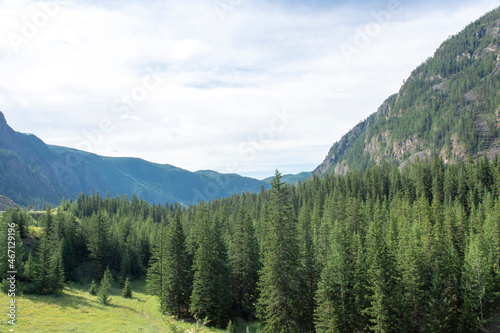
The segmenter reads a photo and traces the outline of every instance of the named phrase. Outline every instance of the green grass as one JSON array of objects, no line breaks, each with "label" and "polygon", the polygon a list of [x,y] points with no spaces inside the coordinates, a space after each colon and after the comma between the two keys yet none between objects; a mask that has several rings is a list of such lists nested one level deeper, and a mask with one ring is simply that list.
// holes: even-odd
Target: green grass
[{"label": "green grass", "polygon": [[[7,323],[7,308],[10,298],[1,292],[0,297],[0,308],[5,314],[0,313],[0,332],[54,332],[169,332],[169,326],[166,321],[173,321],[172,317],[162,316],[158,310],[159,305],[156,297],[149,296],[145,291],[145,280],[133,281],[133,299],[122,298],[118,284],[113,284],[112,295],[112,302],[110,306],[104,306],[100,304],[96,296],[91,296],[88,292],[90,284],[67,286],[60,296],[24,295],[16,298],[16,326]],[[175,321],[184,331],[194,330],[195,324],[182,321]],[[212,333],[225,331],[205,327],[201,332]],[[256,331],[255,324],[249,325],[252,333]],[[246,329],[242,327],[242,333]]]}]

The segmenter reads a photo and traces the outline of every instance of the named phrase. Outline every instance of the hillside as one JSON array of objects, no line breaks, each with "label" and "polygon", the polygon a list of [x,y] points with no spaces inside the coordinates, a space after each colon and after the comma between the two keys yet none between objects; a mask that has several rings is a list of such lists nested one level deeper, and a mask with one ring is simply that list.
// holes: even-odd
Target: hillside
[{"label": "hillside", "polygon": [[[112,289],[113,299],[112,311],[99,304],[97,297],[88,294],[89,284],[74,284],[68,287],[56,297],[49,295],[23,295],[16,298],[21,305],[18,313],[19,317],[16,321],[15,331],[24,332],[147,332],[155,333],[162,332],[172,332],[168,325],[173,325],[183,332],[195,329],[196,324],[176,320],[169,316],[162,316],[158,310],[159,305],[157,299],[146,293],[144,280],[138,280],[133,282],[133,299],[122,298],[119,284],[115,282]],[[0,331],[9,332],[13,327],[3,320],[0,324]],[[223,332],[225,331],[204,327],[203,332],[210,333]],[[6,294],[0,293],[0,302],[10,302]]]},{"label": "hillside", "polygon": [[0,194],[8,196],[21,205],[41,205],[46,202],[54,204],[60,203],[62,197],[76,198],[80,192],[88,193],[95,189],[103,194],[109,192],[111,196],[126,194],[130,197],[134,194],[150,203],[179,202],[185,204],[229,196],[236,193],[260,191],[261,187],[270,188],[266,182],[233,174],[222,174],[215,172],[192,172],[166,164],[157,164],[134,158],[114,158],[101,156],[69,148],[47,145],[34,135],[15,132],[7,123],[4,116],[0,111]]},{"label": "hillside", "polygon": [[386,99],[376,112],[358,124],[333,145],[323,162],[313,172],[318,175],[329,173],[343,174],[348,170],[365,170],[372,165],[385,161],[399,165],[406,160],[417,155],[421,158],[429,155],[433,152],[442,157],[447,164],[471,155],[476,156],[486,154],[491,157],[500,151],[499,129],[500,111],[500,9],[496,9],[469,25],[461,32],[451,37],[440,46],[434,55],[414,70],[397,93]]},{"label": "hillside", "polygon": [[0,195],[0,211],[5,211],[6,208],[12,207],[16,207],[16,204],[10,199],[4,196]]},{"label": "hillside", "polygon": [[[308,179],[311,175],[313,173],[309,172],[300,172],[302,173],[294,174],[287,174],[282,176],[282,180],[286,183],[287,183],[291,185],[298,183],[300,181]],[[273,178],[274,177],[269,177],[262,180],[265,182],[270,183]]]}]

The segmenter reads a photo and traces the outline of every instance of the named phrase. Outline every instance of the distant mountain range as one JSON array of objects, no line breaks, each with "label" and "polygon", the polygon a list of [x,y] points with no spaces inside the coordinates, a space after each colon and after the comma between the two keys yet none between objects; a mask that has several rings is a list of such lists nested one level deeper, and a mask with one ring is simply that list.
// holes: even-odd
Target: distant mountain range
[{"label": "distant mountain range", "polygon": [[224,197],[243,192],[256,192],[270,187],[268,182],[240,176],[236,174],[222,174],[212,171],[191,172],[168,164],[157,164],[134,158],[119,158],[105,157],[69,148],[47,145],[34,135],[16,132],[7,123],[4,116],[0,111],[0,193],[14,200],[17,204],[41,206],[45,203],[59,204],[63,197],[76,198],[80,192],[89,193],[94,189],[104,195],[107,191],[112,196],[127,194],[130,198],[134,194],[151,203],[179,202],[183,204],[187,204]]},{"label": "distant mountain range", "polygon": [[[373,165],[384,163],[399,165],[415,158],[425,158],[433,154],[441,156],[447,164],[471,156],[487,155],[491,157],[500,152],[500,9],[496,9],[469,25],[461,32],[445,41],[434,54],[414,70],[397,93],[386,99],[376,112],[357,125],[332,146],[325,159],[313,172],[320,176],[327,174],[343,174],[350,170],[363,171]],[[62,197],[75,198],[81,192],[88,193],[95,189],[103,194],[107,192],[112,196],[137,194],[141,198],[151,203],[178,202],[186,204],[228,196],[246,191],[256,192],[269,187],[270,178],[258,180],[233,174],[222,174],[212,171],[191,172],[166,164],[157,164],[134,158],[117,158],[105,157],[69,148],[47,145],[34,135],[18,133],[8,126],[3,114],[0,111],[0,195],[5,195],[21,205],[40,205],[47,202],[57,204]],[[290,184],[310,177],[310,173],[305,172],[297,175],[287,175],[282,178]]]},{"label": "distant mountain range", "polygon": [[445,41],[438,49],[434,55],[414,70],[398,92],[384,101],[377,111],[357,125],[332,146],[325,159],[313,172],[320,176],[327,173],[342,174],[350,170],[363,171],[373,165],[385,162],[398,165],[416,157],[424,158],[432,154],[440,155],[447,164],[471,156],[480,156],[486,154],[491,157],[495,156],[500,150],[500,9],[496,9],[469,25],[464,30]]},{"label": "distant mountain range", "polygon": [[[309,179],[312,174],[312,172],[302,172],[298,174],[288,174],[282,175],[282,179],[280,179],[284,182],[292,185],[304,180]],[[274,176],[266,178],[262,180],[265,182],[270,183]]]}]

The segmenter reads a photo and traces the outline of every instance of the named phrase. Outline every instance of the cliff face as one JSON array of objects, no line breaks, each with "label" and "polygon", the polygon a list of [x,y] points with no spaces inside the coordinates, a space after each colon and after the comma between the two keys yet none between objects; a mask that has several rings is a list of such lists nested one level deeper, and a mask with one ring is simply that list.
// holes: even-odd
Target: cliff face
[{"label": "cliff face", "polygon": [[398,93],[388,98],[375,113],[357,125],[332,146],[324,161],[313,172],[318,175],[329,173],[344,173],[348,170],[356,169],[362,171],[374,164],[379,164],[384,161],[398,165],[416,156],[423,157],[433,153],[442,157],[447,164],[470,155],[475,156],[486,154],[491,157],[500,152],[500,9],[496,9],[468,26],[462,31],[443,43],[434,55],[413,71]]}]

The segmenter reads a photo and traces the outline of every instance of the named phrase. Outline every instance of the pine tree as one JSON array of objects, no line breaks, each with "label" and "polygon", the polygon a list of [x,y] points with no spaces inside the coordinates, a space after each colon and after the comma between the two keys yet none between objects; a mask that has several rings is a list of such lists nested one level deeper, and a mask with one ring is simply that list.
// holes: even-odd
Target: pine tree
[{"label": "pine tree", "polygon": [[90,256],[94,262],[100,275],[104,272],[104,268],[109,264],[109,255],[110,249],[108,217],[106,213],[98,209],[97,213],[92,216],[90,225],[90,229],[88,232],[88,248],[90,252]]},{"label": "pine tree", "polygon": [[27,261],[26,262],[24,266],[24,279],[29,282],[34,282],[36,278],[36,265],[32,255],[31,252],[29,252]]},{"label": "pine tree", "polygon": [[123,286],[122,293],[122,297],[127,298],[132,298],[132,294],[133,294],[132,290],[132,286],[128,277],[127,277],[125,281],[124,288]]},{"label": "pine tree", "polygon": [[300,332],[299,303],[299,288],[301,282],[299,278],[299,255],[296,229],[296,222],[292,205],[289,195],[288,188],[281,180],[281,175],[277,170],[271,184],[272,188],[267,225],[268,229],[264,247],[263,267],[260,273],[259,285],[260,295],[257,306],[257,310],[264,332]]},{"label": "pine tree", "polygon": [[299,215],[298,234],[300,238],[299,244],[300,256],[301,283],[299,296],[301,304],[300,317],[300,324],[302,332],[314,332],[314,311],[316,307],[315,295],[316,293],[318,281],[318,275],[313,236],[313,228],[312,228],[310,212],[307,205],[304,205]]},{"label": "pine tree", "polygon": [[216,222],[210,223],[208,213],[203,205],[202,207],[201,220],[197,220],[198,226],[205,232],[199,236],[199,244],[194,257],[193,268],[194,273],[193,288],[191,296],[190,310],[193,315],[198,318],[208,318],[209,322],[218,327],[225,327],[230,319],[230,315],[231,297],[229,283],[229,271],[227,265],[225,246],[222,242],[220,225]]},{"label": "pine tree", "polygon": [[64,270],[68,279],[75,280],[75,271],[78,266],[85,258],[78,251],[85,247],[83,237],[78,229],[78,223],[74,215],[70,213],[66,213],[63,217],[63,222],[61,226],[59,226],[60,232],[62,236],[61,240],[62,242],[62,255]]},{"label": "pine tree", "polygon": [[397,278],[394,273],[394,264],[383,236],[382,224],[385,219],[386,210],[384,205],[377,204],[375,208],[373,220],[370,225],[367,236],[367,252],[369,268],[368,275],[370,306],[364,310],[370,317],[371,324],[370,329],[375,332],[390,332],[397,329],[395,315],[397,311],[394,306],[395,296],[394,280]]},{"label": "pine tree", "polygon": [[94,279],[92,279],[90,288],[89,289],[89,294],[93,296],[96,296],[97,294],[97,287]]},{"label": "pine tree", "polygon": [[229,248],[229,259],[231,270],[231,283],[233,308],[238,316],[247,317],[255,311],[254,305],[257,298],[257,286],[259,265],[258,246],[257,241],[254,234],[254,230],[250,216],[245,208],[241,207],[235,220]]},{"label": "pine tree", "polygon": [[419,332],[422,325],[422,309],[424,302],[422,289],[424,284],[419,267],[417,243],[415,236],[408,224],[408,229],[403,229],[404,233],[400,240],[400,262],[402,297],[403,327],[404,331],[409,332]]},{"label": "pine tree", "polygon": [[129,251],[127,246],[126,245],[122,255],[120,265],[120,278],[123,283],[128,277],[128,276],[132,275],[132,260],[130,254],[129,256]]},{"label": "pine tree", "polygon": [[49,271],[49,277],[50,289],[54,292],[59,292],[64,288],[65,276],[63,261],[62,256],[62,250],[60,244],[58,248],[54,251],[52,258],[52,265]]},{"label": "pine tree", "polygon": [[164,258],[167,269],[163,273],[164,293],[161,301],[164,305],[166,311],[179,317],[189,309],[190,291],[192,278],[191,273],[191,263],[187,252],[185,236],[179,214],[176,214],[171,225],[169,226],[166,234]]},{"label": "pine tree", "polygon": [[64,267],[62,259],[62,243],[58,236],[57,226],[53,221],[52,212],[49,207],[46,213],[44,219],[45,228],[37,250],[38,256],[38,262],[36,266],[35,281],[35,285],[38,293],[45,294],[57,293],[63,289],[65,280],[65,276]]},{"label": "pine tree", "polygon": [[41,294],[45,294],[52,293],[52,290],[50,288],[51,284],[50,279],[50,273],[52,265],[52,258],[50,245],[48,239],[43,236],[39,244],[37,253],[38,255],[38,260],[36,272],[36,284],[37,292]]},{"label": "pine tree", "polygon": [[107,267],[101,280],[99,295],[99,299],[101,304],[106,306],[111,304],[111,283],[113,278],[111,273],[109,269],[109,267]]},{"label": "pine tree", "polygon": [[167,271],[166,260],[166,250],[165,246],[166,242],[166,229],[161,225],[156,237],[155,244],[153,248],[146,279],[146,288],[149,293],[155,296],[157,296],[160,301],[160,310],[164,315],[167,311],[166,307],[165,284],[165,275]]},{"label": "pine tree", "polygon": [[463,270],[462,287],[464,291],[464,301],[461,319],[461,328],[463,332],[481,331],[485,330],[487,302],[491,292],[491,271],[488,265],[487,258],[485,258],[483,239],[480,234],[472,234],[465,256],[465,260]]},{"label": "pine tree", "polygon": [[328,259],[327,264],[322,272],[320,281],[318,285],[317,298],[318,307],[316,308],[315,317],[316,330],[319,332],[343,332],[354,331],[353,324],[357,318],[354,318],[354,303],[355,299],[352,288],[353,277],[353,264],[349,257],[348,250],[345,237],[341,233],[339,229],[339,223],[336,223],[331,235],[331,241],[332,247]]}]

